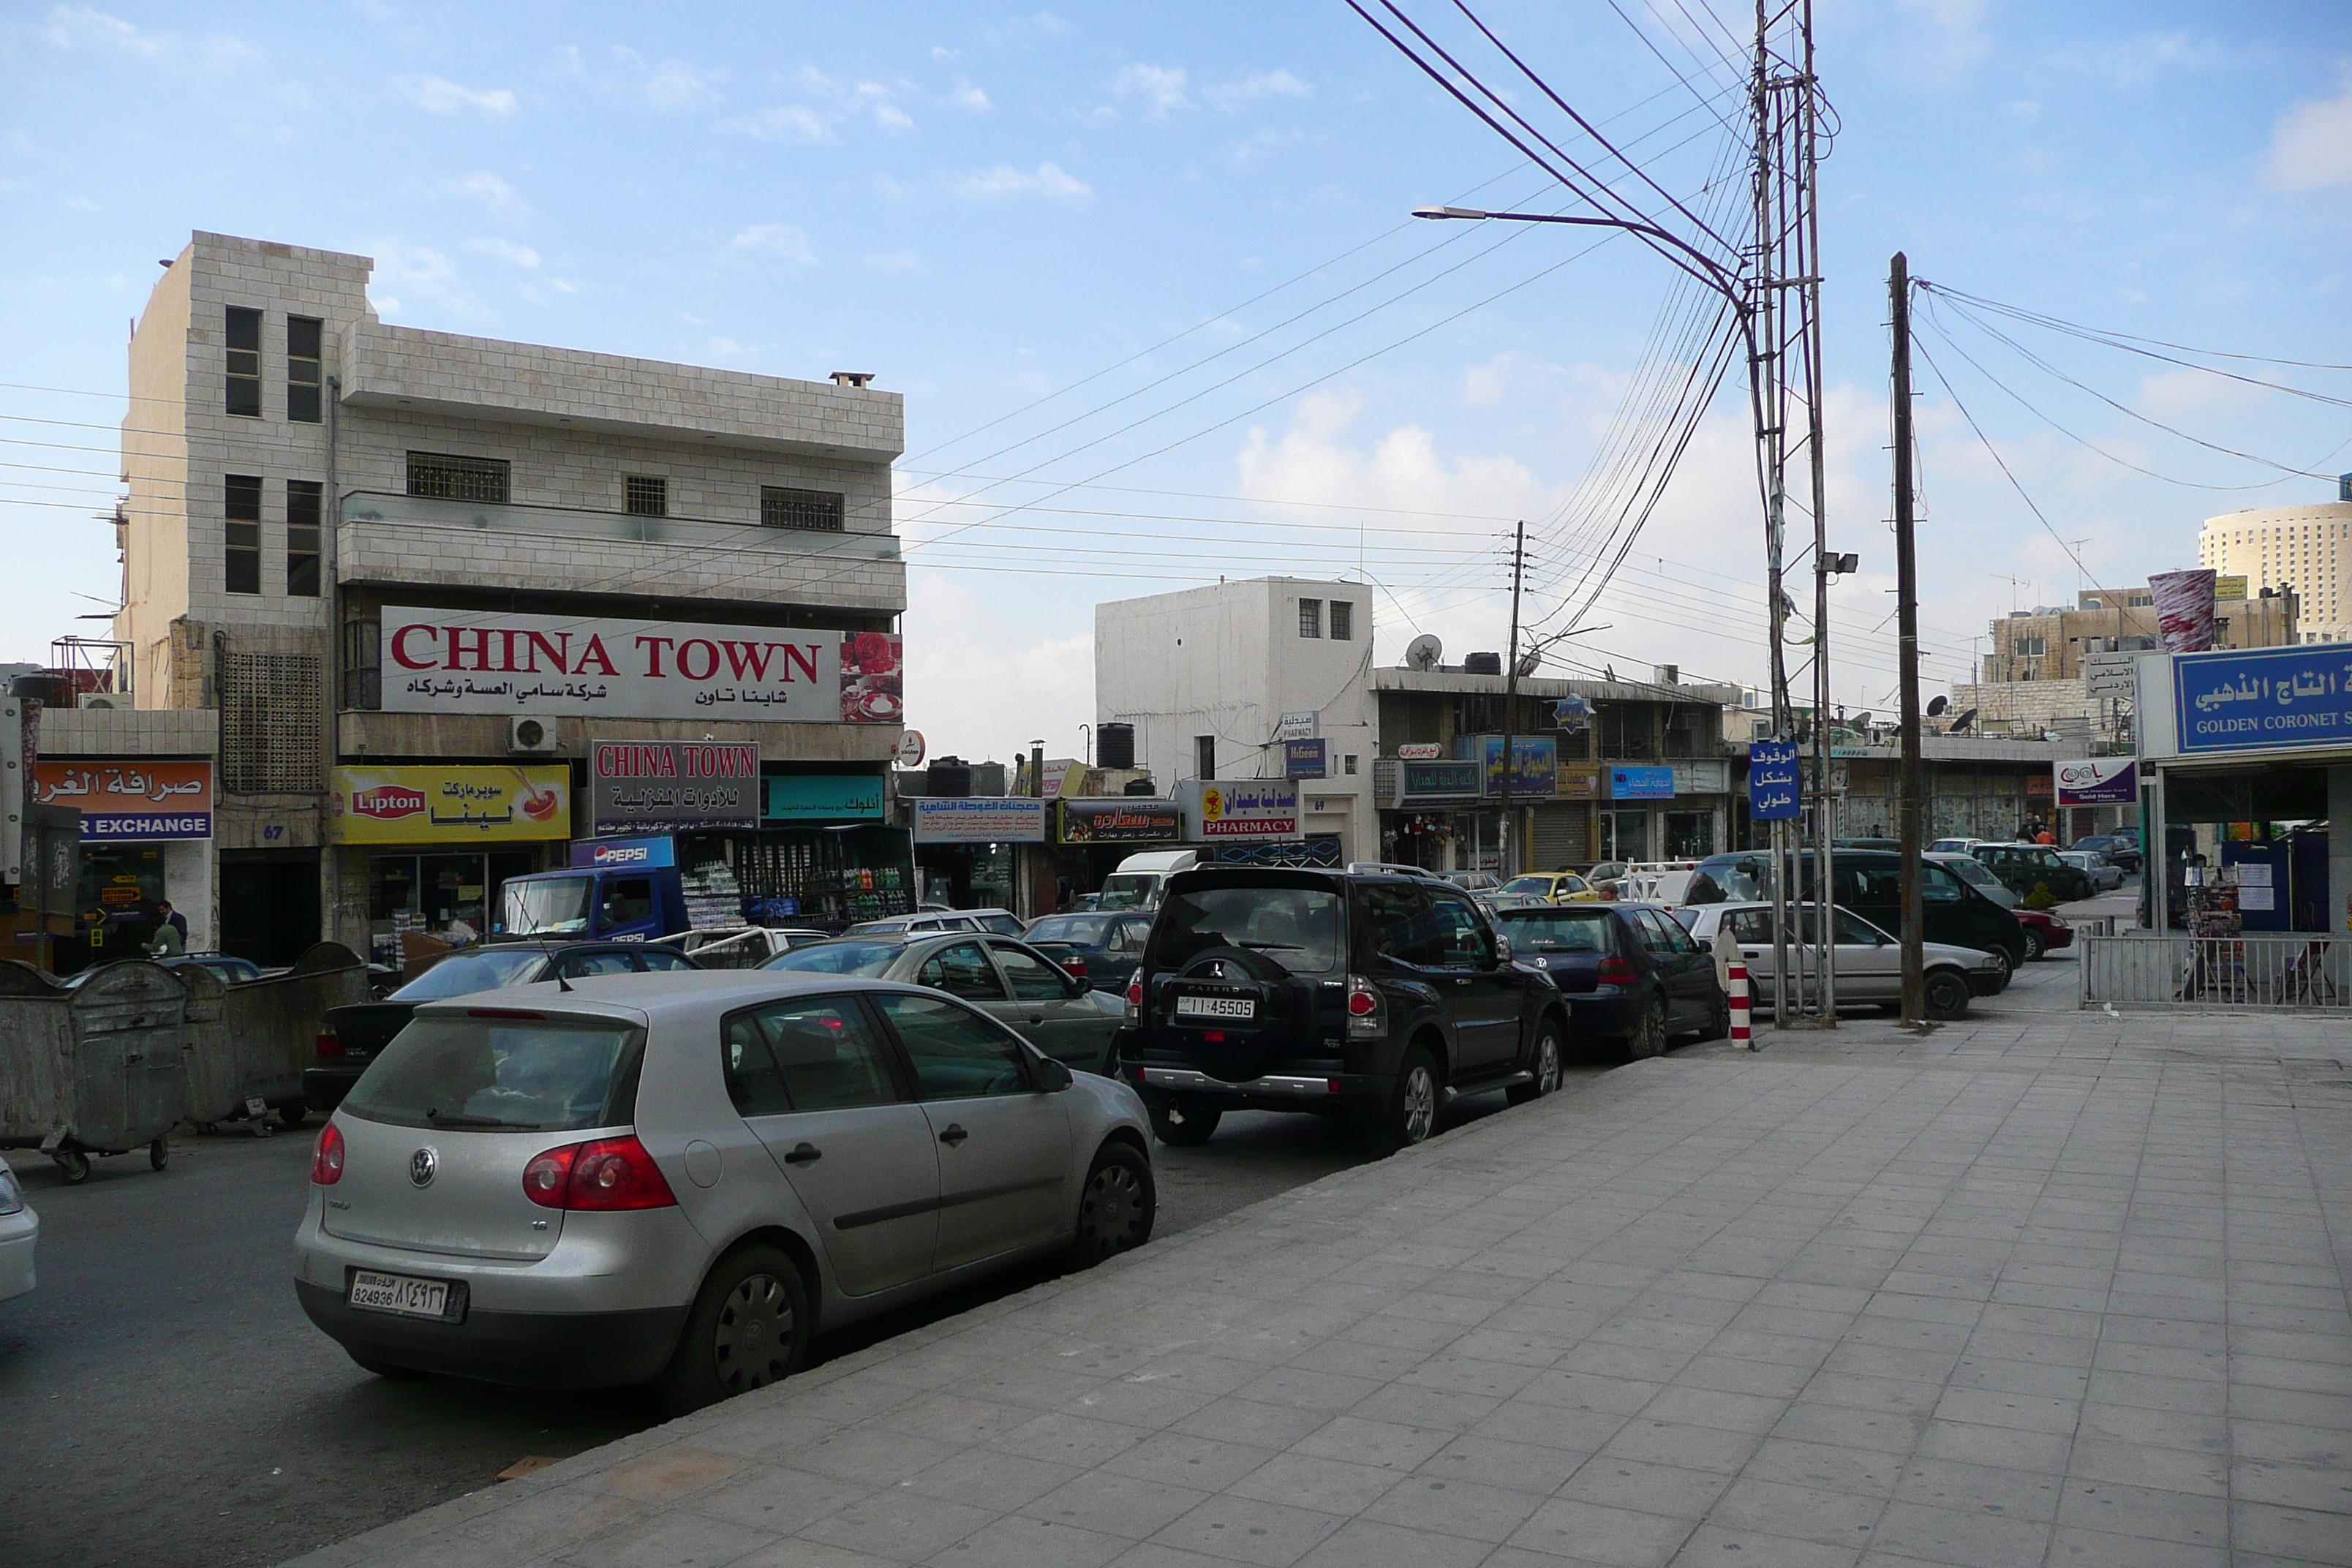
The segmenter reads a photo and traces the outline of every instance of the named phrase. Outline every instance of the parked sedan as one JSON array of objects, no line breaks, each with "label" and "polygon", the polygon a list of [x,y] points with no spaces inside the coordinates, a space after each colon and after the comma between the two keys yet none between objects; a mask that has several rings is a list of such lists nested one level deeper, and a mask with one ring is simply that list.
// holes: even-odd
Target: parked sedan
[{"label": "parked sedan", "polygon": [[1551,873],[1529,873],[1514,877],[1497,890],[1498,894],[1539,899],[1549,902],[1598,901],[1600,895],[1587,878],[1575,872],[1561,871]]},{"label": "parked sedan", "polygon": [[2095,893],[2109,891],[2120,887],[2125,879],[2125,871],[2098,854],[2091,851],[2065,850],[2060,852],[2060,858],[2067,864],[2081,869],[2089,877]]},{"label": "parked sedan", "polygon": [[2118,868],[2127,876],[2138,872],[2143,861],[2143,854],[2137,837],[2131,834],[2092,835],[2079,839],[2069,847],[2072,850],[2096,853]]},{"label": "parked sedan", "polygon": [[1124,1001],[1117,992],[1095,989],[1090,980],[1068,974],[1045,954],[1023,942],[990,935],[963,933],[904,939],[895,935],[853,936],[799,948],[767,962],[766,971],[816,974],[851,975],[934,987],[981,1008],[1060,1062],[1089,1072],[1108,1074],[1114,1066],[1114,1036],[1124,1021]]},{"label": "parked sedan", "polygon": [[1026,928],[1021,918],[1002,908],[981,908],[968,910],[929,911],[909,915],[884,917],[851,926],[845,934],[856,936],[906,936],[950,931],[983,931],[1019,937]]},{"label": "parked sedan", "polygon": [[555,1388],[652,1383],[670,1410],[685,1411],[774,1383],[802,1366],[817,1327],[830,1331],[1023,1260],[1067,1247],[1097,1260],[1146,1241],[1157,1207],[1145,1110],[1131,1089],[1046,1059],[982,1012],[937,992],[832,974],[750,972],[598,976],[562,990],[544,983],[427,1004],[363,1076],[318,1137],[308,1209],[296,1236],[296,1289],[307,1314],[363,1368],[386,1376],[434,1373]]},{"label": "parked sedan", "polygon": [[303,1073],[304,1101],[313,1110],[332,1110],[373,1060],[402,1030],[421,1003],[536,982],[577,980],[594,975],[699,968],[694,961],[667,945],[635,942],[578,942],[546,939],[496,942],[454,952],[383,1000],[330,1009],[321,1020],[314,1065]]},{"label": "parked sedan", "polygon": [[0,1159],[0,1303],[29,1293],[36,1286],[35,1257],[39,1227],[37,1215],[26,1204],[19,1180],[5,1159]]},{"label": "parked sedan", "polygon": [[[1895,938],[1842,906],[1834,910],[1832,960],[1840,1005],[1901,1005],[1901,949]],[[1970,996],[1998,994],[2010,975],[2006,961],[1994,953],[1930,942],[1924,944],[1927,1012],[1931,1018],[1956,1019],[1965,1016]],[[1760,903],[1725,903],[1692,907],[1685,911],[1694,938],[1711,948],[1719,929],[1728,927],[1748,969],[1759,1010],[1769,1008],[1776,958],[1771,905]],[[1810,919],[1801,923],[1797,963],[1800,981],[1810,985],[1815,974],[1813,950],[1801,939],[1811,930]]]},{"label": "parked sedan", "polygon": [[1495,922],[1519,962],[1542,968],[1569,1000],[1570,1041],[1599,1040],[1621,1045],[1629,1059],[1659,1056],[1674,1036],[1689,1035],[1704,1040],[1723,1039],[1729,1032],[1729,1008],[1709,953],[1664,911],[1653,906],[1627,903],[1579,903],[1502,908]]},{"label": "parked sedan", "polygon": [[1087,978],[1097,990],[1113,994],[1121,994],[1140,960],[1151,926],[1150,915],[1139,912],[1100,912],[1049,915],[1030,923],[1025,940],[1073,975]]}]

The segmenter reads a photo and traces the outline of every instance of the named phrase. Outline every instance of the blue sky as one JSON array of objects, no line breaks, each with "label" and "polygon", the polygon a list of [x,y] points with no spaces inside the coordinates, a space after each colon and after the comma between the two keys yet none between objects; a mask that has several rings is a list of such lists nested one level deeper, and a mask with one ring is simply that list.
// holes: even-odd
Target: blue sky
[{"label": "blue sky", "polygon": [[[196,226],[371,254],[378,310],[404,323],[803,376],[864,369],[908,398],[909,715],[940,749],[1000,756],[1035,735],[1067,752],[1090,712],[1092,605],[1224,575],[1368,574],[1385,661],[1416,629],[1438,632],[1453,655],[1503,641],[1502,538],[1529,520],[1543,615],[1590,543],[1560,521],[1645,351],[1673,275],[1639,247],[1557,229],[1411,223],[1415,205],[1567,203],[1336,0],[1291,5],[780,6],[12,5],[0,14],[0,318],[7,332],[0,453],[0,658],[36,658],[117,592],[106,501],[124,332],[165,257]],[[2326,1],[2242,6],[1822,0],[1821,70],[1841,129],[1822,182],[1832,542],[1864,556],[1832,620],[1842,701],[1889,706],[1885,261],[1898,247],[1930,280],[2068,320],[2204,348],[2352,364],[2352,10]],[[2347,412],[2029,330],[2018,341],[2121,409],[2036,370],[1949,311],[1928,346],[2050,527],[2036,521],[1930,375],[1921,376],[1928,674],[1961,679],[1986,616],[2075,592],[2071,540],[2095,580],[2194,563],[2197,523],[2215,511],[2335,493],[2333,486],[2183,443],[2148,419],[2295,469],[2352,468]],[[1759,679],[1760,546],[1742,401],[1729,388],[1699,429],[1666,499],[1591,616],[1590,663]],[[1570,101],[1686,197],[1719,172],[1738,17],[1709,29],[1696,0],[1497,4],[1480,12]],[[2239,366],[2343,397],[2352,375]]]}]

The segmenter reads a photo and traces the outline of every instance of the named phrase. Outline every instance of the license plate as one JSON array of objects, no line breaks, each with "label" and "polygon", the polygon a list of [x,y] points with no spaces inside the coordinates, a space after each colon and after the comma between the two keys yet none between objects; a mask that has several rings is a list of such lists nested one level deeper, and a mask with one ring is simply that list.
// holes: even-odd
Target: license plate
[{"label": "license plate", "polygon": [[1231,1019],[1249,1019],[1255,1017],[1256,1004],[1253,999],[1202,996],[1178,996],[1175,1005],[1175,1016]]},{"label": "license plate", "polygon": [[349,1289],[349,1304],[353,1307],[412,1316],[439,1319],[447,1316],[450,1283],[362,1270],[354,1270]]}]

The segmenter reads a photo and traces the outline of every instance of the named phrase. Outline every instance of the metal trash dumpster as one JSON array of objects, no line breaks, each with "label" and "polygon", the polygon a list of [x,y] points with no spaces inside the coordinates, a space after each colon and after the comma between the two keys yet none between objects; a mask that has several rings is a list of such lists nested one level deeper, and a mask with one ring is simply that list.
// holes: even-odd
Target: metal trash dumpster
[{"label": "metal trash dumpster", "polygon": [[315,1062],[316,1041],[327,1009],[369,1000],[367,966],[356,953],[336,942],[312,944],[286,972],[230,985],[199,964],[184,964],[170,971],[187,991],[186,1116],[203,1131],[221,1122],[249,1121],[257,1135],[273,1131],[266,1112],[275,1110],[287,1127],[299,1126],[309,1111],[302,1096],[302,1072]]},{"label": "metal trash dumpster", "polygon": [[91,1155],[113,1155],[146,1146],[154,1170],[167,1163],[166,1135],[184,1115],[185,1082],[183,1065],[187,994],[171,972],[140,960],[105,964],[70,988],[20,960],[0,960],[0,1148],[37,1148],[58,1164],[70,1183],[88,1179]]}]

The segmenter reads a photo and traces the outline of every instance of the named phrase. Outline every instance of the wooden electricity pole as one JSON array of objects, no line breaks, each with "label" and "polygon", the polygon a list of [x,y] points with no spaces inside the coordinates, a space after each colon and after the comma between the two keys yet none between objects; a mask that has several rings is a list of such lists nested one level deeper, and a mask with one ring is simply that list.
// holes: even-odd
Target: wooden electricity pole
[{"label": "wooden electricity pole", "polygon": [[1911,358],[1906,257],[1898,251],[1891,259],[1894,492],[1896,552],[1901,763],[1899,789],[1901,994],[1904,1019],[1916,1023],[1925,1018],[1922,878],[1924,843],[1921,752],[1921,714],[1918,682],[1917,582],[1916,576]]},{"label": "wooden electricity pole", "polygon": [[1513,559],[1511,619],[1505,669],[1505,708],[1502,741],[1500,810],[1498,819],[1498,881],[1507,883],[1518,872],[1513,859],[1517,850],[1517,837],[1512,831],[1513,754],[1519,654],[1518,641],[1524,562],[1524,520],[1517,523]]}]

